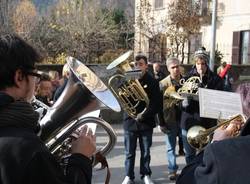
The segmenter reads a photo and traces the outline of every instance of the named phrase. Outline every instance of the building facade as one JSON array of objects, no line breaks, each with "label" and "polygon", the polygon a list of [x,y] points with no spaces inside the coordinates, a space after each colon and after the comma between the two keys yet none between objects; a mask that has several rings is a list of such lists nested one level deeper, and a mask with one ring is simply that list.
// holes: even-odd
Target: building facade
[{"label": "building facade", "polygon": [[[232,0],[217,0],[216,48],[223,56],[222,61],[233,64],[250,64],[250,5],[248,0],[240,0],[236,1]],[[174,0],[135,0],[135,52],[140,51],[146,53],[149,57],[151,62],[160,61],[164,61],[171,53],[169,46],[171,43],[166,36],[167,28],[166,23],[168,16],[168,6]],[[201,16],[200,20],[205,23],[201,27],[200,32],[194,35],[190,35],[189,42],[185,47],[184,63],[191,63],[190,57],[195,50],[200,47],[203,46],[209,51],[211,47],[212,36],[211,23],[211,14],[212,2],[208,0],[201,0],[200,9],[201,7]],[[157,42],[152,42],[158,39],[160,40]]]}]

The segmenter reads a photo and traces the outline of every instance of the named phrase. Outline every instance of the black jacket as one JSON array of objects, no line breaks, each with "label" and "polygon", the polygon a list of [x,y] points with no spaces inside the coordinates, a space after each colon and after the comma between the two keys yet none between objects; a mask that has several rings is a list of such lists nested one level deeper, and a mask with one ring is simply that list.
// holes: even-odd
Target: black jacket
[{"label": "black jacket", "polygon": [[162,95],[159,88],[159,84],[148,72],[144,74],[144,75],[139,81],[141,85],[144,89],[149,99],[149,105],[147,109],[144,113],[141,120],[139,122],[130,117],[125,113],[124,118],[124,129],[129,131],[146,130],[152,129],[156,126],[155,121],[155,115],[162,110],[162,99],[161,97]]},{"label": "black jacket", "polygon": [[3,184],[64,184],[68,183],[75,184],[90,184],[91,182],[92,172],[91,161],[86,157],[80,154],[74,154],[64,160],[64,168],[60,165],[49,151],[45,145],[30,127],[22,123],[21,120],[15,124],[12,123],[8,124],[8,121],[3,121],[3,109],[8,108],[9,104],[15,101],[8,96],[0,92],[0,164],[0,183]]},{"label": "black jacket", "polygon": [[[189,99],[188,102],[188,106],[184,107],[182,107],[181,124],[181,128],[187,130],[192,126],[196,125],[200,125],[206,128],[209,128],[216,125],[216,121],[215,119],[205,118],[201,118],[199,114],[200,114],[199,109],[199,102],[191,99]],[[221,78],[216,74],[214,73],[208,68],[206,73],[205,74],[202,79],[202,82],[199,87],[207,88],[208,89],[223,90],[223,82]],[[186,79],[187,79],[193,76],[200,76],[197,72],[196,68],[192,68],[192,69],[185,78]]]}]

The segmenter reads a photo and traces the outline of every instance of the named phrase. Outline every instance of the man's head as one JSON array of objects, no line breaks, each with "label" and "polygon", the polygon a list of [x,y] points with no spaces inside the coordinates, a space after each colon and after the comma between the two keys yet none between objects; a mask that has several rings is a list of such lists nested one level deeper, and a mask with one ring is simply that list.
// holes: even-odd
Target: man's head
[{"label": "man's head", "polygon": [[170,57],[172,58],[168,58],[166,62],[167,68],[170,73],[170,75],[172,78],[176,78],[180,77],[180,66],[179,68],[180,63],[179,59],[174,57]]},{"label": "man's head", "polygon": [[160,71],[160,65],[157,61],[156,63],[153,63],[153,69],[154,73],[156,73]]},{"label": "man's head", "polygon": [[0,79],[1,81],[0,86],[0,90],[5,92],[17,100],[19,99],[30,100],[32,97],[34,92],[36,80],[41,76],[36,72],[35,64],[41,61],[42,59],[38,52],[30,45],[16,35],[10,34],[0,36]]},{"label": "man's head", "polygon": [[209,56],[207,52],[203,49],[200,49],[196,51],[194,56],[195,64],[197,71],[199,75],[204,75],[206,72],[208,68]]},{"label": "man's head", "polygon": [[37,95],[41,96],[42,97],[46,97],[51,99],[52,97],[52,91],[53,87],[52,85],[51,78],[46,74],[42,74],[40,82],[37,89]]},{"label": "man's head", "polygon": [[144,73],[145,75],[145,71],[146,72],[148,67],[147,58],[146,56],[140,53],[141,54],[138,54],[135,58],[135,66],[136,68],[141,70],[143,75]]}]

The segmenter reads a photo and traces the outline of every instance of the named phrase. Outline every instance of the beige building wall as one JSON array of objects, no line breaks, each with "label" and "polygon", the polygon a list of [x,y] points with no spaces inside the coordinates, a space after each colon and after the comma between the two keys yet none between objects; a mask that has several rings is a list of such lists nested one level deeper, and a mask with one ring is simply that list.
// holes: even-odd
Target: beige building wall
[{"label": "beige building wall", "polygon": [[[223,60],[229,63],[231,63],[232,52],[233,32],[235,31],[239,31],[250,30],[250,1],[248,0],[218,0],[217,15],[218,23],[217,21],[216,41],[216,45],[218,50],[221,51],[224,56]],[[204,27],[201,29],[202,35],[202,42],[207,49],[208,50],[210,50],[211,46],[211,26],[206,26],[208,27]]]},{"label": "beige building wall", "polygon": [[[135,53],[136,53],[140,51],[148,55],[149,49],[149,42],[148,40],[154,36],[160,33],[165,33],[166,31],[166,24],[165,24],[167,16],[167,9],[168,3],[172,0],[163,0],[163,7],[158,9],[155,9],[155,0],[147,0],[149,4],[149,8],[143,8],[142,2],[145,0],[135,0],[135,49],[134,47]],[[138,17],[140,16],[140,11],[142,16],[143,21],[145,21],[142,26],[140,26]],[[150,10],[149,12],[147,11]]]},{"label": "beige building wall", "polygon": [[[233,31],[239,31],[250,30],[250,0],[218,0],[217,17],[218,21],[217,23],[216,42],[216,46],[219,51],[221,51],[224,56],[223,60],[231,64],[232,51]],[[148,54],[149,43],[148,41],[151,36],[152,38],[152,33],[156,34],[160,32],[166,32],[166,28],[164,22],[167,17],[167,9],[168,5],[171,0],[163,0],[164,7],[160,9],[154,9],[155,0],[147,0],[152,6],[152,11],[143,17],[148,21],[147,23],[152,26],[149,30],[140,30],[138,25],[135,20],[135,52],[141,51]],[[202,39],[202,43],[207,49],[209,51],[211,47],[211,26],[206,26],[201,28]],[[135,0],[135,19],[137,19],[139,14],[139,5],[142,0]],[[152,17],[155,21],[150,21]],[[141,45],[139,43],[141,39]]]}]

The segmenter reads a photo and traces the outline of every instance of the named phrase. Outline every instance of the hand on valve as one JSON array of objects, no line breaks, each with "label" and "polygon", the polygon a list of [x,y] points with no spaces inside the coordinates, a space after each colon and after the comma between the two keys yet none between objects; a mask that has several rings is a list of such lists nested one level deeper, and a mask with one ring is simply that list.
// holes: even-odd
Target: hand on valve
[{"label": "hand on valve", "polygon": [[92,131],[87,126],[83,126],[83,128],[81,129],[77,139],[72,142],[72,146],[71,149],[72,153],[78,153],[82,154],[87,157],[89,158],[93,155],[96,150],[96,140],[95,135],[93,135]]},{"label": "hand on valve", "polygon": [[231,122],[226,126],[224,126],[217,128],[214,132],[212,143],[214,141],[218,141],[233,137],[237,136],[239,133],[244,124],[245,123],[239,120],[235,120]]}]

